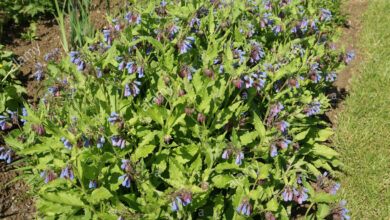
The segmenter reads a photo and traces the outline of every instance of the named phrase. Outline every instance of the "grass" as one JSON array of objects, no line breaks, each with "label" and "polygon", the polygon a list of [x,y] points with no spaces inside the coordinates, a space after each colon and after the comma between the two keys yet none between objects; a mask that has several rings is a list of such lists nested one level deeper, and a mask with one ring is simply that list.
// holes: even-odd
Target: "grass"
[{"label": "grass", "polygon": [[390,219],[390,0],[376,0],[371,2],[364,18],[363,30],[361,36],[361,49],[365,62],[357,65],[354,71],[357,73],[352,80],[350,95],[346,98],[343,109],[339,114],[338,128],[334,140],[337,150],[341,153],[343,162],[345,166],[345,173],[340,176],[342,198],[348,201],[347,207],[351,210],[351,219]]}]

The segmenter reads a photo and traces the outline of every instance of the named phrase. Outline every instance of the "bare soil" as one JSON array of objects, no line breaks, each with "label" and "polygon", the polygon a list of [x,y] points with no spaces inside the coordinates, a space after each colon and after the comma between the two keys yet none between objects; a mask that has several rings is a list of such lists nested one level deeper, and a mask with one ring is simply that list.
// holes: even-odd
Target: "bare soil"
[{"label": "bare soil", "polygon": [[363,16],[369,4],[370,0],[344,0],[343,2],[345,3],[342,8],[343,13],[349,15],[349,17],[347,22],[342,30],[342,34],[340,38],[336,45],[336,48],[340,48],[344,47],[346,52],[353,50],[356,56],[352,60],[347,67],[340,72],[337,78],[332,87],[328,92],[332,100],[332,108],[329,112],[325,113],[334,128],[335,128],[337,124],[337,114],[343,106],[340,105],[347,95],[350,89],[350,84],[353,76],[358,74],[361,72],[357,67],[360,63],[364,61],[363,53],[359,50],[360,36],[362,29],[363,20]]},{"label": "bare soil", "polygon": [[[21,40],[21,33],[26,33],[29,27],[13,25],[6,27],[1,38],[6,51],[12,51],[16,57],[16,62],[19,57],[24,57],[25,63],[21,65],[20,70],[17,76],[23,84],[27,91],[26,97],[28,102],[33,103],[47,91],[40,91],[40,86],[43,82],[39,82],[32,76],[36,70],[35,65],[39,62],[44,65],[48,62],[44,60],[47,53],[51,53],[58,47],[61,58],[65,53],[62,46],[60,29],[53,17],[48,19],[40,20],[36,25],[36,35],[39,39],[32,42]],[[7,184],[16,177],[21,175],[22,171],[15,171],[16,166],[7,165],[4,161],[0,161],[0,219],[18,220],[33,219],[36,212],[35,199],[29,195],[29,186],[22,180]],[[106,15],[107,9],[106,1],[98,0],[94,0],[93,8],[91,11],[91,19],[96,31],[101,31],[106,24],[107,26]],[[110,1],[112,14],[116,13],[115,8],[120,10],[119,4],[120,0]],[[1,137],[7,134],[0,131],[0,147],[6,147]],[[12,161],[14,162],[22,158],[14,157]]]}]

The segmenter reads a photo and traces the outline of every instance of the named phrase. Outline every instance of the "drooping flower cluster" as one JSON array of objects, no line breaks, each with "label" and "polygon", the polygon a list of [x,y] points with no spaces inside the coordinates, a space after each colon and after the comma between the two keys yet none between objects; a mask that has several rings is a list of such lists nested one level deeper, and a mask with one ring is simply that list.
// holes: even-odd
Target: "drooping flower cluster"
[{"label": "drooping flower cluster", "polygon": [[45,177],[44,183],[46,184],[56,179],[57,179],[58,175],[55,173],[51,171],[47,171],[45,170],[41,172],[40,176],[41,178]]},{"label": "drooping flower cluster", "polygon": [[348,203],[346,201],[342,201],[340,204],[332,209],[331,212],[333,216],[333,219],[347,220],[351,219],[349,218],[351,217],[346,214],[350,212],[346,207],[345,209],[345,205]]},{"label": "drooping flower cluster", "polygon": [[0,156],[0,160],[4,160],[8,163],[7,164],[11,163],[12,157],[12,151],[10,148],[8,151],[4,152],[3,153],[4,147],[0,147],[0,152],[1,152]]},{"label": "drooping flower cluster", "polygon": [[67,166],[63,169],[62,170],[60,176],[60,178],[69,179],[69,180],[73,180],[74,178],[73,170],[72,170],[71,166],[67,165],[69,166]]},{"label": "drooping flower cluster", "polygon": [[180,208],[179,204],[180,205],[182,205],[184,207],[189,204],[192,203],[192,193],[188,190],[184,190],[184,189],[174,194],[172,198],[171,211],[178,211]]},{"label": "drooping flower cluster", "polygon": [[117,146],[122,148],[120,149],[124,149],[126,145],[126,143],[125,139],[120,137],[119,135],[116,135],[112,137],[111,140],[113,146]]},{"label": "drooping flower cluster", "polygon": [[73,145],[72,144],[69,140],[64,137],[62,137],[61,140],[63,143],[65,147],[66,148],[70,150],[72,150]]},{"label": "drooping flower cluster", "polygon": [[252,207],[250,203],[248,202],[250,201],[244,200],[242,202],[236,210],[242,214],[242,215],[246,215],[249,216],[252,210]]}]

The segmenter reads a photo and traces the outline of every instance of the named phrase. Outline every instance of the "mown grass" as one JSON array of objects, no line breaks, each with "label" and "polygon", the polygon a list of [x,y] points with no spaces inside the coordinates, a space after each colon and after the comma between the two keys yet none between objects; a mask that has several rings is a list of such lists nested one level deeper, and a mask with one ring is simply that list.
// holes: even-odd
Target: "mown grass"
[{"label": "mown grass", "polygon": [[343,198],[348,201],[347,207],[351,210],[351,219],[390,219],[390,0],[376,0],[371,2],[369,7],[363,19],[364,25],[361,37],[361,49],[364,59],[364,63],[358,64],[355,71],[360,73],[354,76],[351,86],[350,95],[346,98],[343,110],[339,114],[338,128],[334,139],[337,150],[341,153],[345,168],[345,173],[339,178],[342,185],[340,192]]}]

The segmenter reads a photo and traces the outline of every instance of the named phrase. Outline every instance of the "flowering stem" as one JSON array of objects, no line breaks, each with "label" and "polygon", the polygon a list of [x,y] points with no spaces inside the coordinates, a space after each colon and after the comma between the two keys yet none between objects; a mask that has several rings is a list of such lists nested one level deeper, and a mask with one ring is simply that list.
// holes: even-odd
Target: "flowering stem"
[{"label": "flowering stem", "polygon": [[312,202],[309,207],[305,214],[304,220],[305,219],[306,219],[308,214],[312,207],[312,206],[316,203]]}]

